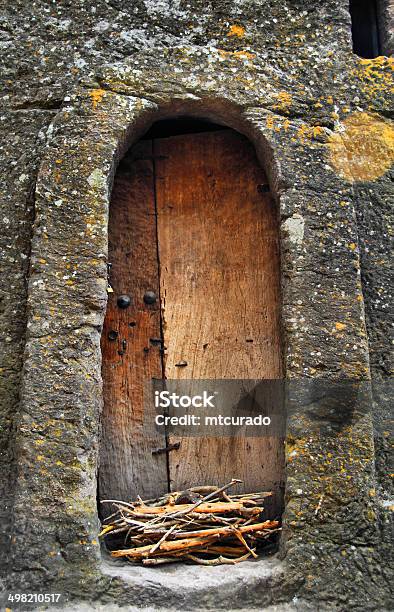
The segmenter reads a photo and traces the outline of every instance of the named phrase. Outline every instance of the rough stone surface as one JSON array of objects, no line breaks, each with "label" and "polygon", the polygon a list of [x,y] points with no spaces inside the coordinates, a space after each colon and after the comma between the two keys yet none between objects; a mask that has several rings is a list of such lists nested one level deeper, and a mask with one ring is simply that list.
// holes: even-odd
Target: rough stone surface
[{"label": "rough stone surface", "polygon": [[[2,118],[3,152],[2,247],[4,264],[0,326],[3,342],[0,485],[2,533],[0,566],[6,594],[10,591],[66,592],[72,610],[84,605],[159,608],[165,593],[166,609],[254,609],[385,610],[391,609],[389,516],[392,491],[387,472],[389,453],[390,346],[388,340],[390,274],[388,231],[393,193],[388,162],[393,160],[391,111],[392,61],[385,57],[362,61],[351,53],[350,17],[346,0],[326,0],[317,6],[312,0],[222,1],[112,0],[47,3],[18,0],[7,4],[2,20]],[[330,413],[318,398],[294,397],[287,436],[286,505],[280,551],[276,558],[243,568],[226,593],[204,585],[198,572],[183,568],[167,570],[177,578],[165,580],[166,571],[133,582],[126,569],[103,562],[97,539],[96,479],[101,401],[100,334],[106,303],[107,217],[112,176],[124,151],[159,117],[190,115],[211,119],[245,133],[254,144],[278,201],[282,241],[283,324],[286,342],[286,367],[289,378],[322,379],[373,379],[372,393],[349,403],[345,397]],[[250,581],[241,573],[250,569]]]},{"label": "rough stone surface", "polygon": [[379,28],[379,35],[382,52],[386,55],[392,55],[394,52],[394,0],[379,0],[377,3],[377,8]]},{"label": "rough stone surface", "polygon": [[0,375],[0,519],[2,527],[0,533],[0,568],[7,568],[7,551],[10,541],[9,525],[11,517],[13,483],[14,475],[11,465],[14,453],[13,444],[15,425],[14,418],[18,405],[23,353],[26,329],[26,281],[30,256],[30,244],[34,214],[34,187],[40,156],[45,139],[46,128],[54,113],[36,110],[31,112],[8,110],[4,110],[0,117],[0,129],[2,137],[1,158],[2,163],[0,217],[3,229],[0,238],[1,260],[0,317],[1,356]]}]

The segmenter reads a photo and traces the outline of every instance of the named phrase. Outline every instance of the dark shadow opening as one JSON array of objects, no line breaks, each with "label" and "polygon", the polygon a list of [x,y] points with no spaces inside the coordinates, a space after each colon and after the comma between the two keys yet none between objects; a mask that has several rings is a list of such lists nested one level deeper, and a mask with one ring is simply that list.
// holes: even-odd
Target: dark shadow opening
[{"label": "dark shadow opening", "polygon": [[381,54],[381,48],[379,34],[377,3],[376,0],[350,0],[350,10],[352,21],[352,29],[353,49],[354,53],[363,58],[375,58]]},{"label": "dark shadow opening", "polygon": [[160,138],[165,138],[178,135],[187,134],[206,132],[211,132],[226,129],[227,126],[214,123],[201,119],[197,119],[190,117],[181,116],[176,118],[157,121],[151,127],[145,134],[142,139],[145,140]]}]

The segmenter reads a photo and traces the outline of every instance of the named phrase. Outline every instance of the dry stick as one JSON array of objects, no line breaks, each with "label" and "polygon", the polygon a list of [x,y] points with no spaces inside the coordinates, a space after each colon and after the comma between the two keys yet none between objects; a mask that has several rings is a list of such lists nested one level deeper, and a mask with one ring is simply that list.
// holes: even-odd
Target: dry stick
[{"label": "dry stick", "polygon": [[111,503],[119,505],[117,506],[119,507],[124,506],[129,508],[134,509],[134,505],[118,500],[114,500],[108,499],[110,500],[101,500],[100,504],[101,503]]},{"label": "dry stick", "polygon": [[[169,524],[171,525],[172,523],[173,522],[169,521],[168,522],[169,516],[164,516],[161,514],[159,515],[154,517],[145,523],[145,529],[157,526],[158,522],[163,527],[164,527]],[[180,520],[182,520],[181,517]]]},{"label": "dry stick", "polygon": [[249,552],[244,555],[235,559],[231,559],[221,556],[215,559],[210,560],[199,558],[194,555],[189,553],[185,557],[199,564],[204,565],[208,565],[212,566],[213,565],[228,564],[233,565],[245,560],[246,560],[251,556],[251,552]]},{"label": "dry stick", "polygon": [[149,554],[141,558],[127,557],[130,561],[135,562],[142,561],[146,558],[175,558],[181,560],[191,553],[198,553],[203,555],[216,553],[230,555],[236,557],[245,552],[243,546],[236,549],[232,546],[225,545],[221,546],[217,545],[218,546],[205,545],[205,546],[182,549],[182,550],[170,552],[171,553],[157,551],[153,557],[150,557]]},{"label": "dry stick", "polygon": [[143,528],[143,526],[146,524],[142,521],[138,521],[135,519],[129,518],[129,516],[123,516],[122,520],[118,522],[116,522],[117,526],[125,525],[129,525],[133,530],[138,531]]},{"label": "dry stick", "polygon": [[154,516],[166,517],[173,520],[179,516],[183,516],[187,514],[200,514],[221,513],[230,512],[238,510],[242,510],[248,513],[257,513],[256,507],[246,509],[242,502],[214,502],[202,503],[202,501],[197,504],[182,504],[178,505],[179,511],[174,513],[172,507],[165,506],[161,507],[145,507],[128,512],[131,516],[139,518],[150,518]]},{"label": "dry stick", "polygon": [[150,554],[153,554],[156,550],[160,548],[161,545],[174,530],[177,526],[176,524],[172,526],[152,548],[150,552]]},{"label": "dry stick", "polygon": [[[217,540],[219,536],[218,535],[203,538],[181,539],[162,543],[160,551],[157,553],[164,552],[170,552],[168,551],[180,552],[186,549],[204,546]],[[115,551],[111,551],[111,556],[116,557],[129,556],[133,558],[139,558],[149,556],[151,553],[151,544],[146,546],[136,547],[131,549]]]},{"label": "dry stick", "polygon": [[[111,536],[114,535],[121,533],[128,530],[128,527],[126,526],[112,530],[108,531],[103,535],[107,535],[111,534]],[[101,533],[98,535],[101,536]]]},{"label": "dry stick", "polygon": [[[231,525],[223,527],[220,527],[212,529],[199,530],[187,532],[181,532],[173,537],[177,539],[181,538],[181,539],[197,537],[208,537],[214,534],[225,535],[231,536],[234,532],[234,527]],[[237,528],[241,533],[247,533],[253,531],[257,531],[274,528],[279,524],[277,521],[264,521],[266,522],[247,525],[243,525]]]},{"label": "dry stick", "polygon": [[[230,487],[236,485],[234,484],[242,483],[242,480],[236,479],[232,479],[230,483],[227,484],[213,492],[207,495],[193,505],[193,507],[189,510],[191,511],[196,508],[201,504],[206,501],[207,501],[219,493],[226,490]],[[187,513],[189,512],[184,510],[174,514],[173,517]]]},{"label": "dry stick", "polygon": [[245,547],[249,553],[253,555],[254,558],[258,558],[258,555],[253,551],[252,550],[247,543],[240,530],[235,528],[234,527],[234,531],[237,537]]},{"label": "dry stick", "polygon": [[156,558],[151,558],[143,559],[142,561],[143,565],[156,565],[170,563],[179,562],[180,559],[177,557],[154,557]]},{"label": "dry stick", "polygon": [[[217,494],[217,487],[211,486],[195,486],[197,487],[192,487],[188,489],[189,491],[198,493],[199,494],[204,494],[213,493]],[[226,491],[222,491],[221,495],[218,496],[218,500],[232,501],[230,497],[224,492]]]},{"label": "dry stick", "polygon": [[117,511],[113,513],[104,519],[103,522],[104,523],[108,521],[114,517],[119,514],[119,510],[115,510]]},{"label": "dry stick", "polygon": [[244,548],[245,547],[238,542],[234,542],[233,544],[223,544],[221,545],[219,541],[217,544],[210,544],[204,547],[200,548],[194,549],[193,553],[200,552],[198,553],[209,554],[215,553],[224,554],[238,556],[245,553]]},{"label": "dry stick", "polygon": [[128,530],[125,536],[124,543],[125,546],[127,543],[128,538],[130,537],[130,539],[135,539],[129,534],[133,532],[133,527],[131,526]]},{"label": "dry stick", "polygon": [[262,493],[254,494],[237,494],[231,495],[232,502],[233,501],[241,501],[245,502],[248,501],[252,501],[257,503],[262,502],[266,499],[266,498],[274,496],[272,492],[260,492]]}]

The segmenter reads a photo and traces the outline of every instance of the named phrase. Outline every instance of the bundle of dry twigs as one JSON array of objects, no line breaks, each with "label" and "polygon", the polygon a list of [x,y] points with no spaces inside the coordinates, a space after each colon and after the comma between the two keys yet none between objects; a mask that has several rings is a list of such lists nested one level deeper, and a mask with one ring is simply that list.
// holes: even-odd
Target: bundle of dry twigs
[{"label": "bundle of dry twigs", "polygon": [[103,504],[112,504],[117,510],[104,520],[100,537],[106,537],[113,557],[122,557],[133,562],[141,562],[145,565],[154,565],[185,560],[205,565],[234,564],[252,557],[257,558],[257,551],[272,540],[272,535],[280,529],[278,521],[272,520],[261,521],[264,498],[271,496],[272,492],[265,492],[231,495],[226,492],[230,487],[242,481],[234,480],[220,488],[207,486],[190,488],[186,491],[172,493],[156,499],[144,500],[138,498],[136,502],[128,503],[116,500],[102,500]]}]

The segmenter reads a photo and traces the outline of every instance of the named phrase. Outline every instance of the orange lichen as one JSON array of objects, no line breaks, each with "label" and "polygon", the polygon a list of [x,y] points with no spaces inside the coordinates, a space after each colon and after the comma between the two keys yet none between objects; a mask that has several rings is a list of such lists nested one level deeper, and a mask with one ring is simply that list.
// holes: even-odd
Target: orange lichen
[{"label": "orange lichen", "polygon": [[237,25],[232,25],[229,30],[227,34],[228,37],[236,36],[240,38],[244,36],[245,34],[245,29],[243,26]]},{"label": "orange lichen", "polygon": [[392,123],[370,114],[363,112],[357,112],[346,118],[342,124],[340,130],[331,135],[328,141],[330,161],[335,170],[344,178],[350,181],[370,181],[380,178],[391,166],[394,161],[394,129]]},{"label": "orange lichen", "polygon": [[93,107],[95,110],[97,106],[101,101],[105,93],[105,90],[101,89],[94,89],[89,92],[89,94],[92,100]]},{"label": "orange lichen", "polygon": [[267,115],[266,120],[266,125],[268,129],[273,129],[275,123],[275,119],[273,115]]}]

